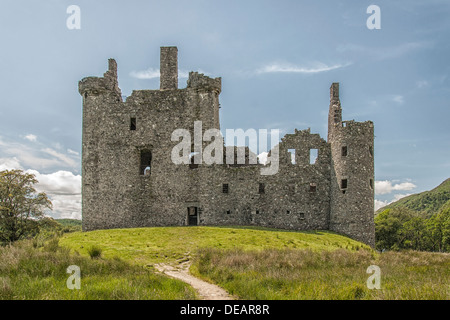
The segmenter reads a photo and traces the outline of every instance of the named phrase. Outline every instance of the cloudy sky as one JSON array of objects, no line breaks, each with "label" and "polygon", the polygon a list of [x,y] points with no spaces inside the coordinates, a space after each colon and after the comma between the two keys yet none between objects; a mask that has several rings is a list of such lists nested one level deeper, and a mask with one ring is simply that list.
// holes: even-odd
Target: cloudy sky
[{"label": "cloudy sky", "polygon": [[[308,129],[326,138],[329,89],[332,82],[339,82],[344,120],[375,121],[375,170],[377,207],[408,194],[431,189],[450,176],[450,62],[450,2],[446,0],[364,1],[250,1],[199,1],[124,1],[2,0],[0,4],[0,35],[3,43],[0,52],[0,170],[18,168],[35,173],[40,183],[38,187],[49,194],[54,204],[53,216],[81,218],[81,144],[82,104],[77,89],[78,81],[87,76],[100,76],[107,70],[107,58],[115,58],[118,64],[119,84],[124,95],[130,95],[133,89],[159,89],[159,46],[178,46],[180,75],[178,87],[185,87],[188,71],[199,71],[214,77],[222,76],[221,111],[221,128],[280,129],[282,135],[293,132],[294,128]],[[366,11],[370,4],[379,5],[381,12],[381,29],[368,30],[366,22],[370,15]],[[80,9],[80,29],[69,29],[67,7],[77,5]]]}]

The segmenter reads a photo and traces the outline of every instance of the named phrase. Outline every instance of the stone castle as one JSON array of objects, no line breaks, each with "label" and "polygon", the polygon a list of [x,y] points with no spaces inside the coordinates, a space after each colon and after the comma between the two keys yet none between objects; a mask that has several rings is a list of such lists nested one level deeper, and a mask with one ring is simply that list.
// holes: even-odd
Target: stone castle
[{"label": "stone castle", "polygon": [[[264,164],[250,162],[251,152],[245,147],[245,163],[197,164],[195,152],[189,163],[175,165],[171,158],[172,149],[179,143],[170,138],[175,129],[184,128],[193,133],[195,121],[202,121],[202,131],[212,128],[220,129],[219,112],[219,95],[221,91],[221,78],[211,78],[196,72],[190,72],[186,88],[178,89],[178,52],[176,47],[161,47],[160,66],[160,90],[136,90],[124,101],[118,84],[116,60],[110,59],[108,69],[102,77],[87,77],[79,82],[79,91],[83,99],[82,157],[82,212],[83,230],[137,227],[201,225],[245,225],[297,230],[332,230],[373,246],[375,242],[374,221],[374,127],[372,122],[342,121],[342,111],[339,95],[339,83],[331,84],[327,141],[307,129],[285,135],[278,144],[279,168],[275,175],[262,175],[260,170]],[[315,161],[310,161],[310,152],[318,152]],[[224,153],[229,152],[229,147],[224,147]],[[232,147],[234,154],[239,148]]]}]

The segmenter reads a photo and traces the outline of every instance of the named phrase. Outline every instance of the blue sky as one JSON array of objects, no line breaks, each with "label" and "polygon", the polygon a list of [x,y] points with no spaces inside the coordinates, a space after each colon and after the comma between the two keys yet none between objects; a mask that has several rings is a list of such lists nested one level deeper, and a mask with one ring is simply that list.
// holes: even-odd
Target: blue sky
[{"label": "blue sky", "polygon": [[[431,189],[450,176],[450,62],[450,1],[439,0],[421,1],[190,1],[25,1],[2,0],[0,4],[0,35],[2,42],[0,53],[0,169],[21,168],[35,173],[40,183],[39,188],[48,192],[54,203],[54,216],[80,217],[81,143],[82,104],[77,89],[78,81],[87,76],[100,76],[107,70],[107,58],[115,58],[118,64],[119,85],[124,95],[129,95],[133,89],[158,89],[159,46],[176,45],[179,51],[180,87],[186,87],[186,72],[201,71],[212,77],[222,77],[221,110],[221,128],[280,129],[282,134],[308,128],[326,138],[329,89],[332,82],[339,82],[344,120],[372,120],[375,125],[375,170],[377,207],[408,194]],[[373,3],[381,8],[381,30],[368,30],[366,8]],[[81,12],[81,30],[69,30],[66,25],[68,5],[79,5]]]}]

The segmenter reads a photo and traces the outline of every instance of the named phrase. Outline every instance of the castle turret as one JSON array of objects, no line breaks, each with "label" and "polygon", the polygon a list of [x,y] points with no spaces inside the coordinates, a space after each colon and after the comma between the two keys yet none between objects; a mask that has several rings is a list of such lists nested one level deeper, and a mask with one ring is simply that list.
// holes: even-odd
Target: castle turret
[{"label": "castle turret", "polygon": [[99,167],[99,150],[105,142],[105,136],[108,136],[108,132],[109,115],[116,110],[120,110],[119,106],[122,101],[121,91],[118,85],[117,72],[117,62],[113,59],[109,59],[108,64],[108,70],[104,73],[103,77],[87,77],[82,79],[78,85],[79,92],[83,99],[82,147],[82,187],[83,193],[82,202],[83,230],[92,229],[97,226],[91,221],[95,216],[95,203],[99,201],[101,197],[98,193],[97,187],[101,178]]},{"label": "castle turret", "polygon": [[350,121],[342,121],[342,111],[339,96],[339,83],[333,83],[330,89],[330,103],[328,129],[328,141],[331,145],[332,161],[331,184],[330,229],[337,232],[345,234],[355,239],[366,243],[372,246],[375,244],[374,233],[374,158],[373,154],[374,134],[374,127],[371,121],[362,122]]}]

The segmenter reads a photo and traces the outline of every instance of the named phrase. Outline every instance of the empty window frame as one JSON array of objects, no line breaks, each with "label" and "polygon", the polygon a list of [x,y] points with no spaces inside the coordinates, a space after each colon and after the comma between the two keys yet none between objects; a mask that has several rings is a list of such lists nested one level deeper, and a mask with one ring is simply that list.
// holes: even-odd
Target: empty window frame
[{"label": "empty window frame", "polygon": [[223,184],[222,187],[222,193],[223,193],[227,194],[229,191],[229,185],[227,184]]},{"label": "empty window frame", "polygon": [[373,147],[371,146],[369,146],[369,155],[372,156],[373,156]]},{"label": "empty window frame", "polygon": [[370,188],[373,189],[374,187],[373,183],[373,179],[370,179],[369,182]]},{"label": "empty window frame", "polygon": [[130,130],[134,131],[135,129],[136,131],[136,119],[135,117],[131,117],[130,120]]},{"label": "empty window frame", "polygon": [[310,150],[310,164],[315,164],[318,158],[318,149],[312,148]]},{"label": "empty window frame", "polygon": [[189,156],[189,167],[190,169],[194,169],[198,168],[199,165],[195,163],[196,155],[200,153],[197,152],[191,152]]},{"label": "empty window frame", "polygon": [[316,184],[314,183],[310,183],[309,190],[309,192],[314,193],[316,192],[317,188]]},{"label": "empty window frame", "polygon": [[152,155],[151,151],[147,150],[142,150],[140,156],[140,175],[142,175],[147,176],[151,174],[151,169]]},{"label": "empty window frame", "polygon": [[346,194],[344,193],[346,192],[348,185],[348,180],[346,179],[342,179],[341,182],[341,189],[342,193]]},{"label": "empty window frame", "polygon": [[341,155],[342,157],[346,157],[348,153],[348,150],[347,146],[342,146],[341,151]]},{"label": "empty window frame", "polygon": [[265,184],[263,183],[259,183],[259,194],[264,194],[265,192]]},{"label": "empty window frame", "polygon": [[288,149],[288,153],[290,154],[290,163],[292,164],[296,164],[296,158],[295,151],[297,150],[293,149]]}]

